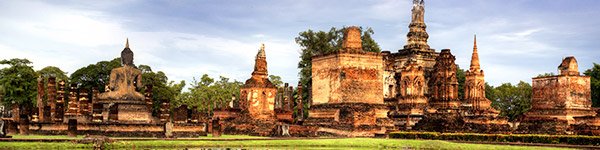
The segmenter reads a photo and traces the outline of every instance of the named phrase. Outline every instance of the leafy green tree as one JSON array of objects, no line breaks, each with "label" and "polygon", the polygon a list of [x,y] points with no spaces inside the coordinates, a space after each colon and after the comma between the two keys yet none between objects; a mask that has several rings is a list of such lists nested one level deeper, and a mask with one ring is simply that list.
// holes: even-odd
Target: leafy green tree
[{"label": "leafy green tree", "polygon": [[[298,68],[302,70],[299,73],[300,78],[300,82],[303,87],[303,102],[307,104],[309,97],[310,88],[312,85],[312,61],[311,57],[315,55],[334,51],[342,48],[343,38],[343,34],[347,27],[338,28],[332,27],[328,32],[322,31],[315,31],[311,30],[300,32],[298,37],[295,38],[296,43],[300,45],[301,48],[300,55],[301,60],[298,64]],[[378,44],[370,37],[375,32],[369,27],[365,28],[359,27],[360,32],[362,32],[361,36],[362,44],[363,51],[375,52],[379,52],[381,51]]]},{"label": "leafy green tree", "polygon": [[584,75],[592,77],[591,78],[590,80],[591,88],[592,106],[595,107],[599,107],[600,105],[600,65],[595,63],[593,63],[594,65],[592,68],[588,69],[584,72]]},{"label": "leafy green tree", "polygon": [[456,76],[458,83],[458,95],[459,99],[463,99],[464,97],[464,87],[466,78],[466,74],[465,70],[460,68],[458,64],[457,65]]},{"label": "leafy green tree", "polygon": [[[139,65],[138,69],[142,70],[142,85],[146,86],[147,85],[152,85],[153,107],[154,112],[157,112],[160,107],[161,100],[164,99],[175,100],[180,93],[181,93],[182,89],[185,85],[185,81],[183,79],[179,84],[175,84],[174,81],[168,82],[168,78],[163,71],[153,72],[150,66],[144,65]],[[146,92],[145,86],[142,90],[142,94]]]},{"label": "leafy green tree", "polygon": [[269,79],[273,84],[274,85],[276,86],[274,87],[281,87],[283,83],[281,80],[281,77],[280,76],[272,75],[267,76],[269,77]]},{"label": "leafy green tree", "polygon": [[0,84],[3,89],[2,103],[6,106],[11,107],[13,101],[18,103],[22,106],[28,107],[32,107],[36,104],[34,104],[37,92],[37,76],[31,65],[30,67],[31,62],[27,59],[23,59],[13,58],[14,59],[0,61],[0,65],[8,65],[9,67],[4,68],[0,70]]},{"label": "leafy green tree", "polygon": [[546,77],[555,76],[555,74],[551,72],[549,73],[540,74],[536,77]]},{"label": "leafy green tree", "polygon": [[85,67],[81,68],[77,70],[71,74],[70,79],[71,83],[77,84],[81,88],[85,88],[90,89],[93,87],[97,87],[101,92],[105,90],[105,85],[110,79],[110,74],[112,69],[117,68],[122,66],[120,58],[116,58],[110,61],[100,61],[95,64],[91,64]]},{"label": "leafy green tree", "polygon": [[220,76],[218,81],[216,81],[212,78],[211,78],[206,74],[204,74],[199,81],[194,78],[189,88],[188,87],[189,92],[185,92],[178,96],[178,100],[172,103],[173,106],[187,105],[189,107],[198,107],[200,111],[209,112],[216,107],[216,104],[221,104],[220,107],[224,107],[231,101],[233,97],[239,100],[240,88],[243,84],[243,83],[235,80],[230,82],[229,78]]},{"label": "leafy green tree", "polygon": [[515,120],[516,116],[522,114],[530,108],[531,100],[531,96],[532,88],[530,84],[522,81],[520,81],[516,86],[509,83],[505,83],[500,86],[496,87],[494,93],[496,97],[490,100],[494,101],[498,104],[492,105],[498,110],[502,112],[498,116],[508,116],[510,121]]},{"label": "leafy green tree", "polygon": [[60,79],[61,79],[67,82],[69,81],[69,77],[67,76],[67,72],[62,71],[60,68],[53,66],[47,66],[40,70],[36,71],[37,74],[44,78],[44,80],[47,80],[49,76],[50,77],[55,77],[57,81]]}]

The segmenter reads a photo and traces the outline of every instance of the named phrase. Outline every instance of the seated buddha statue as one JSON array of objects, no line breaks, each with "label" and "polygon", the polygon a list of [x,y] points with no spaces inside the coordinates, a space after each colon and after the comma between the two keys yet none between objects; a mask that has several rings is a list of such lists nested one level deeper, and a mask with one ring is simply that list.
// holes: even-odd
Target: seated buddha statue
[{"label": "seated buddha statue", "polygon": [[142,87],[141,78],[142,80],[142,74],[140,70],[133,68],[133,53],[130,49],[127,41],[126,47],[121,53],[121,58],[123,67],[116,68],[111,70],[110,79],[107,90],[105,90],[110,92],[101,93],[98,97],[101,100],[131,101],[144,101],[144,95],[138,92]]}]

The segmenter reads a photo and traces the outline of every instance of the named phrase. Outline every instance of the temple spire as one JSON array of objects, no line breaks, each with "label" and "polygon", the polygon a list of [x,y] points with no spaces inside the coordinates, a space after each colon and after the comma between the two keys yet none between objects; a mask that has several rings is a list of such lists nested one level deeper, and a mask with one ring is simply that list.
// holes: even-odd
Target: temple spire
[{"label": "temple spire", "polygon": [[418,51],[432,51],[427,43],[428,35],[426,31],[426,26],[424,20],[424,0],[413,0],[413,5],[411,10],[412,12],[412,17],[411,22],[409,25],[409,29],[410,29],[407,35],[407,43],[404,47],[405,50]]},{"label": "temple spire", "polygon": [[256,58],[258,59],[259,58],[266,58],[265,50],[265,46],[263,42],[261,47],[262,48],[260,48],[258,53],[257,54]]},{"label": "temple spire", "polygon": [[129,47],[128,37],[126,40],[126,48],[130,48]]},{"label": "temple spire", "polygon": [[472,57],[471,61],[470,70],[473,72],[478,71],[480,68],[478,54],[477,50],[476,35],[474,37],[474,43]]}]

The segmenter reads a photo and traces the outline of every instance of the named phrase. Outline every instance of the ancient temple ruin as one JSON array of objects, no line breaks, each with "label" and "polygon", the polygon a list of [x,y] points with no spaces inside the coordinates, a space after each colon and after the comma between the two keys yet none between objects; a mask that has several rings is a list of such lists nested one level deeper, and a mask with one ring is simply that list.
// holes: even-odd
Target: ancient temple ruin
[{"label": "ancient temple ruin", "polygon": [[304,125],[320,127],[319,131],[334,134],[350,136],[372,136],[377,133],[385,133],[387,127],[393,126],[387,116],[388,108],[383,102],[383,62],[381,53],[369,52],[362,51],[362,42],[360,38],[360,30],[356,27],[348,27],[344,33],[343,42],[343,48],[332,52],[313,56],[312,59],[312,103],[309,110],[309,115]]},{"label": "ancient temple ruin", "polygon": [[590,76],[581,76],[578,70],[578,65],[574,56],[564,58],[562,62],[558,67],[559,74],[555,76],[541,77],[533,78],[531,102],[531,108],[525,113],[519,126],[519,131],[527,133],[565,134],[574,134],[575,131],[581,134],[599,134],[598,130],[600,118],[597,115],[598,108],[591,108]]}]

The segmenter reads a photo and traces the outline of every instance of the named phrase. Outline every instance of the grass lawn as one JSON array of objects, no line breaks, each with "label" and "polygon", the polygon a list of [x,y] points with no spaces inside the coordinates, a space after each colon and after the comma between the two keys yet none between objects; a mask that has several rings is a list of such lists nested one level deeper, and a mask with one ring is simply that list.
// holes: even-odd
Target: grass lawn
[{"label": "grass lawn", "polygon": [[[397,149],[557,149],[559,148],[514,146],[498,145],[473,144],[457,143],[435,140],[418,140],[396,139],[355,138],[348,138],[346,139],[309,139],[287,140],[259,140],[237,141],[167,141],[163,140],[149,141],[120,141],[107,146],[110,148],[126,149],[139,148],[204,148],[208,147],[215,148],[246,148],[251,149],[255,148],[268,149],[390,149],[388,148]],[[91,148],[92,144],[73,144],[69,142],[0,142],[0,149],[6,148],[11,149],[64,149]],[[218,138],[269,138],[267,137],[244,136],[236,135],[224,135]],[[66,138],[66,136],[43,136],[31,135],[22,137],[49,138]],[[201,137],[198,139],[212,138],[210,135],[206,137]],[[21,136],[12,136],[16,138]]]}]

